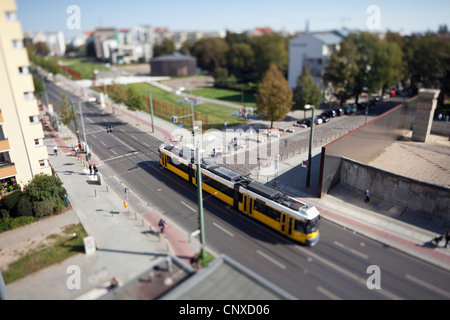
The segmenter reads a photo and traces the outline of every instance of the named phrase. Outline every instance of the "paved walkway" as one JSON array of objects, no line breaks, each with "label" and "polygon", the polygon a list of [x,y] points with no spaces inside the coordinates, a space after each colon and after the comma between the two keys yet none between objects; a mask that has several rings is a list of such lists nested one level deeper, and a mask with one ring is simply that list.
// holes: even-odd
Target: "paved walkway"
[{"label": "paved walkway", "polygon": [[[64,127],[60,133],[49,131],[45,140],[50,158],[51,165],[60,177],[69,193],[74,212],[89,234],[95,237],[97,251],[95,255],[90,256],[79,254],[58,265],[53,266],[7,286],[9,299],[74,299],[96,288],[113,277],[118,278],[120,282],[125,282],[157,262],[169,252],[188,259],[199,246],[194,240],[190,245],[187,241],[188,237],[181,229],[167,227],[167,238],[159,238],[153,230],[157,229],[156,225],[162,215],[155,209],[148,212],[130,213],[124,210],[121,197],[105,187],[95,184],[82,160],[75,157],[72,148],[74,140],[62,140],[73,134]],[[361,195],[348,193],[347,190],[336,190],[337,194],[328,195],[319,200],[309,193],[314,186],[305,191],[304,186],[299,186],[299,181],[304,181],[291,171],[299,169],[299,174],[305,174],[305,169],[300,165],[306,158],[306,153],[300,153],[280,162],[277,173],[277,187],[289,194],[317,206],[324,218],[397,249],[441,267],[450,270],[450,249],[437,248],[429,242],[443,225],[432,225],[418,220],[413,223],[402,221],[386,214],[382,204],[373,200],[370,206],[361,206]],[[153,133],[150,115],[143,112],[129,112],[125,107],[112,104],[106,111],[120,115],[121,120],[137,125],[146,133],[168,143],[173,133],[184,129],[155,117]],[[72,265],[79,266],[82,274],[81,290],[71,290],[67,288],[68,268]],[[274,167],[266,167],[253,172],[252,176],[265,183],[272,181],[275,174]],[[313,171],[318,168],[320,145],[314,151]],[[67,79],[59,85],[76,92],[77,88]],[[62,152],[57,156],[53,156],[52,146],[56,143]],[[346,194],[345,200],[340,199]]]}]

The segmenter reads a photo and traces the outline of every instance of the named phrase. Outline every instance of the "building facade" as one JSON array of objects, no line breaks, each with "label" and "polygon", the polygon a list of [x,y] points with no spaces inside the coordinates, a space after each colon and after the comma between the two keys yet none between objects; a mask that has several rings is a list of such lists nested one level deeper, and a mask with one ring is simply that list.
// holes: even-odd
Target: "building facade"
[{"label": "building facade", "polygon": [[343,39],[343,36],[336,32],[321,32],[319,33],[307,33],[291,39],[289,47],[288,81],[291,88],[295,88],[297,79],[300,75],[304,66],[308,67],[314,80],[322,90],[324,86],[322,82],[322,75],[332,53],[338,48],[340,43]]},{"label": "building facade", "polygon": [[47,148],[44,144],[44,133],[39,117],[38,103],[34,93],[35,88],[29,66],[30,64],[26,49],[23,45],[23,34],[20,22],[17,20],[15,0],[1,0],[0,5],[0,183],[10,183],[14,181],[23,186],[32,180],[35,175],[42,173],[51,175],[51,169],[49,164]]}]

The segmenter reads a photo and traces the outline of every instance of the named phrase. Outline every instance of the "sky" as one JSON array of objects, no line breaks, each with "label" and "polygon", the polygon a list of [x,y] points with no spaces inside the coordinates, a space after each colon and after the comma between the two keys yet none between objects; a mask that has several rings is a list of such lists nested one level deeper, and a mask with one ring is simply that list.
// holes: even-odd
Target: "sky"
[{"label": "sky", "polygon": [[[343,28],[356,29],[363,31],[412,31],[416,32],[437,31],[440,25],[447,25],[450,29],[450,0],[444,0],[373,0],[369,1],[361,0],[243,0],[97,0],[16,0],[18,10],[17,14],[24,31],[39,31],[48,32],[63,31],[66,37],[73,37],[83,32],[101,27],[129,28],[140,25],[148,25],[158,27],[166,27],[171,31],[221,31],[228,30],[236,32],[249,30],[258,27],[269,27],[276,31],[304,31],[309,20],[309,31],[324,31]],[[79,28],[71,30],[67,26],[67,20],[70,20],[72,12],[67,13],[67,8],[73,4],[79,7]],[[376,5],[375,11],[367,9],[372,5]]]}]

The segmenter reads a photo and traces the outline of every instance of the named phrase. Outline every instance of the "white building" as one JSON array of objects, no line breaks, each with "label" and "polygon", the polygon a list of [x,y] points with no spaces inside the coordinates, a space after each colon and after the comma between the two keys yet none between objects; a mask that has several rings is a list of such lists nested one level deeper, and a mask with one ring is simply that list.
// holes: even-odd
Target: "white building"
[{"label": "white building", "polygon": [[62,31],[58,31],[60,32],[48,33],[47,34],[47,41],[46,39],[47,47],[49,48],[51,57],[52,56],[56,56],[61,57],[65,55],[66,47],[64,35]]},{"label": "white building", "polygon": [[343,34],[336,32],[320,32],[316,33],[306,33],[290,40],[289,51],[288,81],[291,88],[296,88],[296,81],[300,75],[304,66],[308,67],[315,82],[323,89],[322,79],[322,75],[332,53],[339,48],[339,44],[343,39]]}]

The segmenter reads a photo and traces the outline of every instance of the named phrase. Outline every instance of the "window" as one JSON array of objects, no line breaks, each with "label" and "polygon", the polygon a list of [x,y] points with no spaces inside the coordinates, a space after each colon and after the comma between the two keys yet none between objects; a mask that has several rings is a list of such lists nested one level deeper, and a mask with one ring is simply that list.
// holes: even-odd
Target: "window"
[{"label": "window", "polygon": [[228,196],[233,198],[234,196],[234,190],[223,184],[203,174],[203,183],[211,187]]},{"label": "window", "polygon": [[43,146],[43,139],[34,139],[35,146]]},{"label": "window", "polygon": [[279,211],[272,208],[268,206],[264,203],[258,200],[255,200],[254,205],[254,209],[267,216],[272,219],[277,220],[275,221],[280,221],[281,214]]},{"label": "window", "polygon": [[6,12],[5,14],[7,22],[8,21],[17,21],[17,17],[16,12]]},{"label": "window", "polygon": [[29,72],[29,68],[27,67],[19,67],[19,73],[22,75],[27,75],[31,72]]},{"label": "window", "polygon": [[49,166],[48,160],[46,159],[42,160],[39,160],[39,164],[41,168],[44,168]]},{"label": "window", "polygon": [[186,165],[178,161],[172,161],[172,158],[168,156],[167,157],[167,162],[178,169],[185,173],[188,173],[189,175],[189,167]]},{"label": "window", "polygon": [[24,96],[25,100],[31,100],[35,99],[34,93],[32,92],[28,92],[24,93]]},{"label": "window", "polygon": [[39,123],[39,119],[38,116],[30,116],[29,119],[31,124],[34,124]]},{"label": "window", "polygon": [[21,40],[13,40],[12,43],[14,49],[22,49],[23,47],[23,41]]}]

